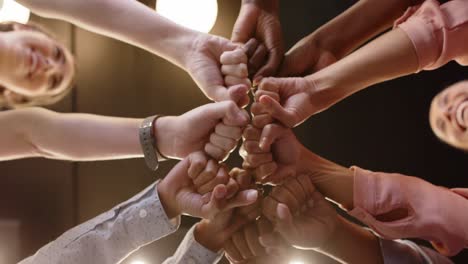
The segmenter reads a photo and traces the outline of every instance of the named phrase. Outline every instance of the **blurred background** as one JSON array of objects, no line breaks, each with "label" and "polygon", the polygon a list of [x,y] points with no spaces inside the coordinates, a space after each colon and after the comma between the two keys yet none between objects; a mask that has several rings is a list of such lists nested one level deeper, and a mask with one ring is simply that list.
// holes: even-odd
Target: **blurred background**
[{"label": "blurred background", "polygon": [[[445,87],[468,77],[466,69],[453,62],[438,70],[422,73],[381,84],[354,95],[327,111],[315,116],[295,130],[297,135],[307,147],[325,157],[346,166],[357,165],[369,169],[418,176],[435,184],[450,187],[468,187],[468,155],[443,144],[430,132],[428,112],[432,97]],[[0,263],[14,263],[30,255],[68,229],[95,216],[132,196],[159,178],[164,177],[176,162],[164,162],[156,173],[150,172],[141,159],[119,161],[76,163],[38,159],[0,162]],[[198,106],[209,102],[186,73],[169,63],[142,50],[120,42],[94,34],[61,21],[43,19],[31,14],[30,21],[45,26],[72,50],[77,59],[78,71],[75,88],[65,100],[50,108],[62,112],[80,112],[104,115],[141,118],[155,114],[178,115]],[[356,1],[344,0],[310,1],[304,0],[282,1],[281,14],[284,36],[288,48],[305,36],[352,5]],[[184,217],[179,231],[173,235],[149,245],[131,255],[123,263],[130,264],[149,264],[160,263],[174,252],[185,233],[197,220]],[[240,0],[218,0],[218,16],[211,33],[229,38],[240,7]],[[305,256],[300,253],[293,253],[290,264],[311,263],[336,263],[318,254]],[[453,259],[457,263],[468,263],[468,253],[466,250]],[[233,166],[240,166],[240,159],[233,154],[229,162]],[[154,9],[156,1],[141,1]]]}]

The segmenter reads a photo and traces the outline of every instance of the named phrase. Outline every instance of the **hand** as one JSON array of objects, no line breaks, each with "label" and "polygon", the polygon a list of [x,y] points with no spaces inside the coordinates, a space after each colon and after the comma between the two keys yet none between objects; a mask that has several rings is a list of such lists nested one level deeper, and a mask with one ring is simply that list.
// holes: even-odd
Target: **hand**
[{"label": "hand", "polygon": [[[178,159],[183,159],[193,152],[203,150],[208,142],[212,143],[206,151],[218,160],[222,160],[237,144],[242,129],[249,121],[248,113],[237,106],[234,102],[227,101],[225,102],[213,103],[201,106],[177,117],[162,117],[157,119],[154,132],[159,151],[165,156]],[[214,129],[214,135],[211,136]]]},{"label": "hand", "polygon": [[303,77],[320,70],[332,64],[337,61],[336,56],[330,51],[319,46],[314,38],[314,34],[312,34],[297,42],[285,55],[279,71],[279,76],[288,77]]},{"label": "hand", "polygon": [[[268,257],[266,250],[259,242],[259,237],[273,232],[273,226],[268,220],[263,217],[259,218],[259,219],[248,224],[244,228],[233,234],[232,238],[227,241],[224,245],[226,256],[231,263],[255,263]],[[280,250],[275,250],[274,255],[278,257],[276,253]],[[278,264],[278,258],[273,262]],[[286,243],[284,243],[285,248],[287,248]]]},{"label": "hand", "polygon": [[[232,237],[233,233],[240,229],[247,223],[256,219],[260,213],[260,199],[257,199],[255,203],[245,207],[237,208],[219,213],[212,219],[204,219],[199,223],[197,225],[195,229],[195,239],[202,245],[214,252],[216,252],[220,250],[225,242]],[[243,179],[248,176],[246,171],[235,168],[229,172],[230,180],[239,185],[239,191],[247,190],[251,186],[246,186],[246,179]]]},{"label": "hand", "polygon": [[[261,244],[267,248],[272,248],[283,247],[283,240],[279,238],[278,234],[291,245],[300,249],[319,249],[326,246],[327,242],[331,241],[336,229],[340,222],[337,214],[335,210],[318,191],[314,191],[309,198],[305,206],[295,213],[294,212],[299,208],[291,207],[283,203],[278,203],[275,212],[269,217],[274,217],[274,222],[276,234],[274,233],[264,234],[260,239]],[[289,194],[295,194],[295,192]]]},{"label": "hand", "polygon": [[[297,139],[291,129],[289,129],[277,124],[270,124],[261,129],[256,128],[250,125],[243,131],[244,142],[240,151],[241,156],[244,158],[244,165],[248,168],[255,169],[256,180],[264,183],[268,182],[277,184],[290,177],[296,175],[298,164],[300,158],[301,150],[304,148]],[[254,103],[251,110],[255,111],[258,108],[259,104]]]},{"label": "hand", "polygon": [[266,77],[274,75],[277,71],[284,53],[284,46],[279,16],[279,0],[243,0],[240,12],[232,33],[232,42],[246,43],[249,39],[254,38],[262,43],[250,60],[256,62],[264,61],[256,59],[258,57],[263,57],[267,55],[267,61],[263,64],[249,64],[249,71],[254,74],[254,79],[261,77]]},{"label": "hand", "polygon": [[235,44],[228,40],[221,37],[200,33],[193,42],[192,48],[191,52],[187,55],[187,60],[185,64],[185,69],[208,98],[216,102],[231,100],[235,102],[240,102],[248,92],[249,88],[247,85],[235,85],[227,88],[223,75],[220,68],[220,63],[221,55],[227,51],[233,51],[241,47],[239,44]]},{"label": "hand", "polygon": [[[249,205],[253,203],[257,200],[258,194],[257,190],[248,190],[237,192],[238,188],[237,184],[231,184],[229,177],[222,176],[227,173],[224,166],[208,166],[206,159],[202,153],[195,153],[190,155],[185,159],[177,164],[161,182],[157,186],[157,190],[165,211],[169,218],[173,218],[183,213],[202,218],[211,219],[218,214],[236,207]],[[223,184],[217,184],[212,190],[204,195],[198,193],[197,189],[203,188],[203,186],[214,185],[220,181],[226,181],[226,177],[228,181]],[[203,181],[198,177],[204,177]],[[205,183],[204,179],[208,179]]]},{"label": "hand", "polygon": [[317,89],[315,84],[309,77],[304,78],[267,78],[262,80],[256,93],[256,97],[260,103],[264,106],[264,110],[272,117],[288,127],[293,127],[298,125],[303,122],[311,116],[324,110],[330,106],[335,102],[335,97],[332,90],[327,89],[321,90]]}]

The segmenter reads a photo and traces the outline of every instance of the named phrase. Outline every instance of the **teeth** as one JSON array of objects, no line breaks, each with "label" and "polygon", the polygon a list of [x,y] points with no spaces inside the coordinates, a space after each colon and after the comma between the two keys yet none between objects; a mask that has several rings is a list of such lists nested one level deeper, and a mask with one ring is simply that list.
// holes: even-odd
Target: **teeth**
[{"label": "teeth", "polygon": [[458,106],[456,114],[457,123],[461,126],[465,128],[467,128],[468,126],[468,122],[464,122],[468,119],[468,100],[466,101],[465,101]]}]

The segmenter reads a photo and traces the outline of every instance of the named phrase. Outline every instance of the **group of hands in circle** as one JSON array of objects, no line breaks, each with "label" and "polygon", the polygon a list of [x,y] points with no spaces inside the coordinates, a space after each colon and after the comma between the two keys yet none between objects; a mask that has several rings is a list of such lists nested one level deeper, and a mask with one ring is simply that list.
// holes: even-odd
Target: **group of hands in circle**
[{"label": "group of hands in circle", "polygon": [[[292,246],[304,249],[322,248],[330,241],[339,218],[335,210],[316,189],[313,182],[314,177],[310,173],[298,171],[298,161],[303,147],[290,128],[299,124],[316,112],[322,111],[324,106],[314,104],[307,78],[264,78],[264,76],[274,76],[304,75],[334,62],[330,54],[317,52],[309,44],[299,43],[284,57],[284,48],[278,16],[278,1],[261,1],[265,6],[254,4],[244,4],[234,29],[232,42],[219,37],[210,36],[212,42],[204,42],[200,48],[210,53],[214,50],[206,43],[212,43],[230,48],[218,54],[221,66],[216,69],[203,58],[194,55],[191,59],[197,62],[189,72],[207,97],[217,102],[199,107],[179,117],[169,139],[167,132],[158,134],[159,122],[165,122],[166,118],[159,118],[155,125],[159,151],[167,157],[183,158],[157,186],[158,193],[168,217],[172,218],[181,214],[186,214],[204,219],[196,226],[195,237],[200,243],[214,252],[224,249],[229,260],[234,263],[256,263],[263,258],[284,256],[281,252]],[[242,143],[239,153],[243,159],[242,169],[238,168],[229,169],[224,162],[242,138]],[[250,106],[250,114],[244,109],[250,102],[249,91],[253,93],[253,102]],[[272,188],[262,188],[266,184],[273,184]],[[219,73],[223,75],[219,78],[211,78]]]}]

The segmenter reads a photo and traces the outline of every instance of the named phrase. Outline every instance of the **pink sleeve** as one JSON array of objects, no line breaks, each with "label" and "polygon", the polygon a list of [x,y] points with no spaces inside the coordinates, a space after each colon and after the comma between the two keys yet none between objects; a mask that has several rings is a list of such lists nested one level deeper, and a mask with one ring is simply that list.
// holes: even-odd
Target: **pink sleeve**
[{"label": "pink sleeve", "polygon": [[404,15],[395,22],[395,27],[398,27],[404,31],[412,41],[419,60],[419,70],[432,70],[440,67],[452,60],[456,60],[460,65],[468,65],[468,35],[468,0],[453,0],[441,5],[435,0],[427,0],[420,6],[414,7],[410,7]]},{"label": "pink sleeve", "polygon": [[[464,248],[468,246],[468,199],[446,188],[435,186],[419,178],[390,173],[374,172],[353,167],[354,175],[354,209],[350,211],[350,214],[369,226],[380,235],[387,239],[418,238],[430,241],[442,253],[446,255],[455,255]],[[391,216],[390,212],[398,214]]]}]

